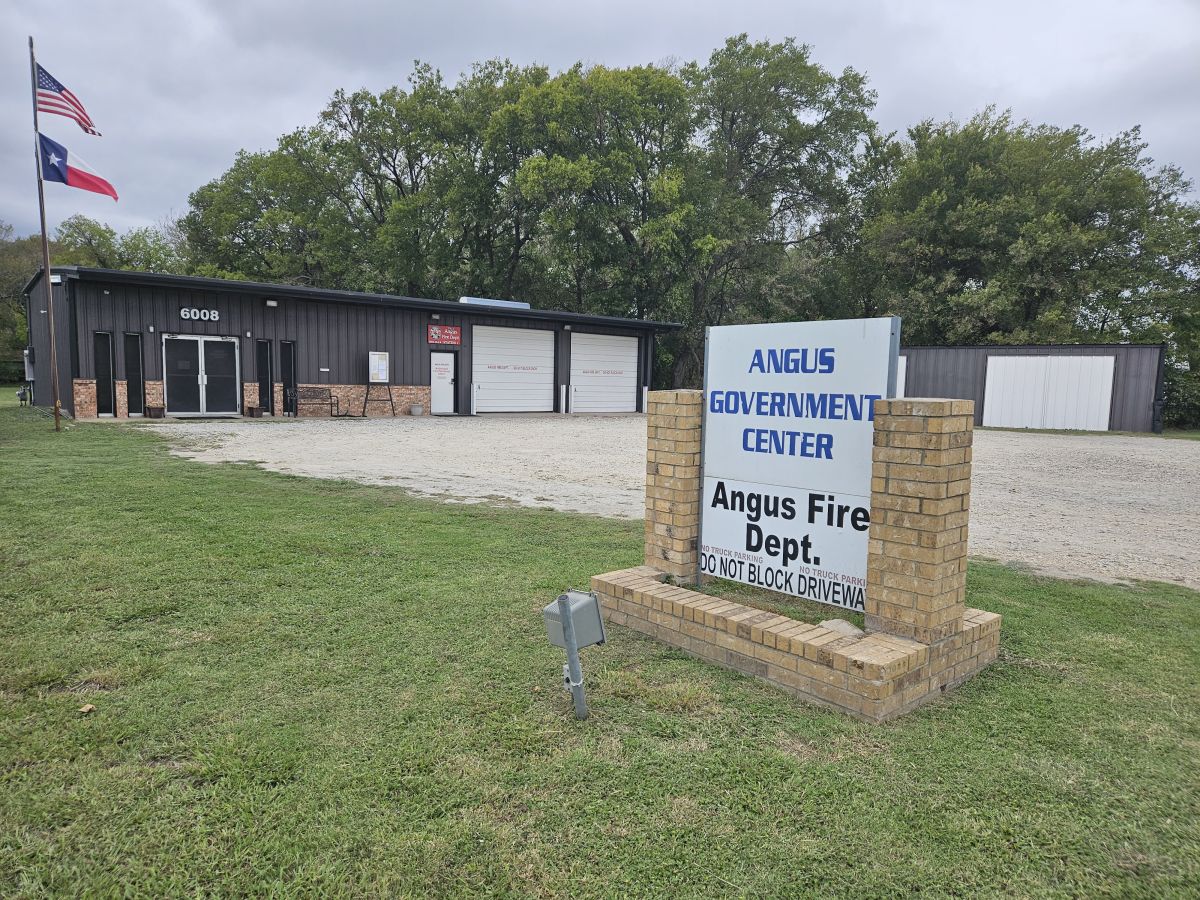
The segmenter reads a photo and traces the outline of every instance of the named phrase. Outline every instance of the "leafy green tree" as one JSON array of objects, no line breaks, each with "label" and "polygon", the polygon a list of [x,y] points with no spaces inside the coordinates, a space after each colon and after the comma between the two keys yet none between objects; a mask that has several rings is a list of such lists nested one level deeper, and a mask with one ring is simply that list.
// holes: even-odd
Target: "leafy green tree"
[{"label": "leafy green tree", "polygon": [[315,125],[285,136],[271,153],[240,155],[228,172],[195,192],[182,225],[196,271],[447,298],[462,293],[517,297],[541,305],[644,318],[682,318],[689,326],[673,355],[688,362],[673,373],[680,382],[695,378],[704,324],[749,317],[763,302],[786,255],[845,195],[849,165],[869,127],[870,95],[861,76],[849,71],[836,78],[811,62],[806,46],[750,42],[742,35],[714,54],[706,66],[609,68],[576,66],[553,77],[542,67],[521,68],[497,59],[477,66],[450,88],[433,69],[418,63],[405,90],[338,92]]},{"label": "leafy green tree", "polygon": [[571,297],[573,308],[645,319],[663,314],[680,273],[679,264],[690,208],[682,194],[690,159],[690,112],[686,86],[675,73],[651,65],[621,70],[575,67],[525,95],[515,113],[525,123],[530,143],[541,151],[527,159],[517,175],[520,191],[543,206],[543,235],[538,250],[558,292]]},{"label": "leafy green tree", "polygon": [[848,68],[836,77],[812,61],[810,48],[792,41],[751,43],[745,35],[730,38],[703,67],[693,64],[683,70],[691,89],[700,155],[688,192],[693,204],[695,229],[683,256],[688,281],[676,315],[687,327],[678,340],[672,379],[675,384],[699,383],[703,326],[756,319],[768,308],[789,319],[788,311],[775,306],[772,290],[776,274],[785,266],[789,250],[819,235],[821,222],[849,201],[847,177],[874,126],[868,114],[875,100],[862,75]]},{"label": "leafy green tree", "polygon": [[905,342],[912,344],[1031,343],[1128,341],[1167,343],[1171,349],[1169,374],[1175,397],[1195,394],[1188,384],[1200,374],[1200,337],[1197,293],[1200,282],[1200,206],[1187,199],[1191,184],[1173,167],[1154,168],[1137,128],[1100,142],[1080,127],[1035,126],[989,108],[967,122],[923,123],[909,130],[907,142],[894,144],[881,159],[864,156],[868,184],[858,221],[847,220],[844,238],[822,247],[827,306],[845,309],[862,297],[864,311],[902,315]]},{"label": "leafy green tree", "polygon": [[495,60],[476,65],[453,89],[442,134],[445,150],[444,162],[435,175],[431,190],[445,209],[440,270],[444,272],[443,293],[446,297],[464,294],[542,300],[545,292],[544,274],[534,249],[543,210],[539,199],[524,192],[518,184],[518,173],[539,150],[518,112],[522,96],[546,84],[550,73],[542,66],[519,68],[508,62]]},{"label": "leafy green tree", "polygon": [[17,239],[12,225],[0,221],[0,380],[7,382],[23,379],[22,350],[27,342],[27,330],[22,289],[34,272],[41,268],[41,249],[39,236],[34,235]]},{"label": "leafy green tree", "polygon": [[56,230],[52,260],[53,265],[75,265],[171,273],[186,273],[188,269],[182,235],[177,233],[172,225],[135,228],[123,234],[119,234],[109,226],[82,215],[75,215],[63,221]]},{"label": "leafy green tree", "polygon": [[[449,298],[462,293],[526,299],[538,306],[683,322],[686,328],[660,344],[660,383],[697,384],[705,326],[724,323],[902,314],[910,344],[1076,340],[1165,340],[1172,348],[1171,383],[1183,397],[1200,367],[1196,293],[1200,220],[1180,171],[1152,166],[1136,129],[1100,143],[1082,130],[1029,125],[989,109],[965,124],[921,122],[902,141],[879,133],[870,118],[874,95],[858,72],[830,73],[812,61],[810,49],[792,40],[753,42],[743,35],[731,38],[703,64],[615,68],[577,65],[559,74],[494,59],[476,66],[451,86],[427,65],[417,64],[406,88],[336,94],[314,125],[284,136],[272,152],[239,155],[225,175],[196,190],[180,227],[187,243],[182,262],[195,272]],[[84,229],[70,241],[80,252],[139,260],[155,258],[159,244]]]},{"label": "leafy green tree", "polygon": [[1177,169],[1152,170],[1136,129],[1099,144],[1080,127],[1065,129],[1012,122],[1010,115],[988,110],[964,124],[925,122],[909,131],[910,143],[891,180],[880,186],[873,213],[862,225],[863,261],[882,272],[875,293],[877,305],[904,315],[906,340],[911,343],[1001,343],[1145,338],[1171,326],[1171,312],[1194,275],[1196,208],[1181,200],[1187,186]]},{"label": "leafy green tree", "polygon": [[321,239],[323,199],[311,192],[309,181],[291,156],[278,152],[251,154],[242,151],[225,175],[192,193],[188,212],[179,223],[196,273],[213,276],[332,286],[341,286],[329,272],[331,258],[336,272],[343,263],[329,254]]}]

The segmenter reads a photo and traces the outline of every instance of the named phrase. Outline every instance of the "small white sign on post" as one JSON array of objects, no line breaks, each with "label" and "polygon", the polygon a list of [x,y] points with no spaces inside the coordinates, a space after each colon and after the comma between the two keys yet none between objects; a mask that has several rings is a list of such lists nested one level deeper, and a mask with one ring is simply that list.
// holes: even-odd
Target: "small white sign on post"
[{"label": "small white sign on post", "polygon": [[874,400],[893,396],[899,343],[900,318],[888,318],[715,327],[708,329],[705,362],[705,403],[700,555],[701,572],[853,610],[864,609],[870,505]]},{"label": "small white sign on post", "polygon": [[378,351],[371,351],[369,354],[369,382],[372,384],[389,384],[389,356],[388,352]]}]

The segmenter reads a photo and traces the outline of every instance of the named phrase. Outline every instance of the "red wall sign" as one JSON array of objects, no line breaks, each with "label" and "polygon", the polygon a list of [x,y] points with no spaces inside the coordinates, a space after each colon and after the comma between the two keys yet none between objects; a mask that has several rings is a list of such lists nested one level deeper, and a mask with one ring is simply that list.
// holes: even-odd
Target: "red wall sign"
[{"label": "red wall sign", "polygon": [[428,324],[428,344],[461,346],[461,326],[452,326]]}]

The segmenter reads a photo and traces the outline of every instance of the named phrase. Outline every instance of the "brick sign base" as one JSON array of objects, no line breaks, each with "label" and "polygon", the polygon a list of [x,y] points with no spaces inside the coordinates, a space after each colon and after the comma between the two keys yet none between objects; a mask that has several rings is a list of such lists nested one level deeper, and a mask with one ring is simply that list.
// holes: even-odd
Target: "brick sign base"
[{"label": "brick sign base", "polygon": [[699,390],[649,393],[645,565],[592,577],[608,621],[638,630],[695,656],[767,681],[799,698],[877,723],[909,711],[971,677],[997,657],[1001,616],[964,607],[973,415],[972,400],[883,400],[876,402],[865,635],[853,636],[724,600],[671,583],[695,579],[699,515],[701,399]]}]

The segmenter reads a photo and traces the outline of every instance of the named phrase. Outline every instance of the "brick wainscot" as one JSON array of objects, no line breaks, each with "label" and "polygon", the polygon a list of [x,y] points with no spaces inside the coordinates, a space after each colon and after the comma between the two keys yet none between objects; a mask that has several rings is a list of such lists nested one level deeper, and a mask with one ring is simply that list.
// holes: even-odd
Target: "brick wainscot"
[{"label": "brick wainscot", "polygon": [[[430,405],[431,386],[411,385],[391,385],[390,389],[396,415],[408,415],[411,406],[419,404],[428,415]],[[368,389],[368,385],[314,385],[300,384],[299,388],[329,389],[332,395],[337,398],[339,411],[343,414],[349,412],[357,416],[363,412],[364,398]],[[367,417],[392,416],[392,407],[388,402],[384,386],[372,386],[370,401],[366,405]],[[310,403],[298,406],[298,417],[330,417],[329,404]]]}]

